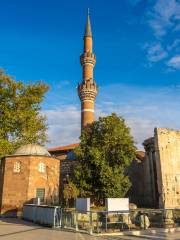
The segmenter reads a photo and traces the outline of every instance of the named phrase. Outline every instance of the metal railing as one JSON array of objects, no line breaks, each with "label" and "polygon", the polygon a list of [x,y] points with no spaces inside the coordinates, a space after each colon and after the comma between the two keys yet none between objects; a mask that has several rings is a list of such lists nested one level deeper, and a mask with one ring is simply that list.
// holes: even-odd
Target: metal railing
[{"label": "metal railing", "polygon": [[70,229],[77,231],[83,231],[87,232],[91,234],[106,233],[118,232],[123,231],[134,230],[138,230],[152,228],[176,227],[180,226],[180,209],[135,209],[137,210],[111,212],[105,211],[99,211],[79,212],[74,209],[68,209],[57,207],[42,206],[32,205],[25,205],[23,211],[23,218],[40,224],[55,227]]},{"label": "metal railing", "polygon": [[72,228],[76,230],[83,230],[90,233],[90,234],[95,233],[116,232],[120,231],[135,230],[139,230],[143,229],[154,228],[175,227],[180,226],[180,209],[142,209],[130,210],[129,212],[125,211],[112,212],[104,211],[76,212],[78,211],[67,209],[62,209],[62,221],[61,223],[63,228]]},{"label": "metal railing", "polygon": [[31,221],[42,225],[54,227],[61,227],[62,211],[63,210],[59,207],[55,206],[39,205],[31,204],[27,204],[23,206],[23,219]]}]

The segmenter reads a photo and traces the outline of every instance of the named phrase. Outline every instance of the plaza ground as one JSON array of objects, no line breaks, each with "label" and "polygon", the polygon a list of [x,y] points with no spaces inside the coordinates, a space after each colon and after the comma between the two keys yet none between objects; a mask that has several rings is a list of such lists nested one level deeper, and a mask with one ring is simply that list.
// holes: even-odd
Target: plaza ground
[{"label": "plaza ground", "polygon": [[177,231],[173,233],[162,233],[162,232],[155,235],[149,234],[148,233],[138,237],[132,236],[101,236],[97,237],[88,235],[89,234],[76,233],[68,231],[62,231],[58,229],[47,228],[28,222],[17,219],[0,219],[0,239],[5,240],[30,240],[34,239],[43,240],[59,240],[57,239],[64,240],[118,240],[122,239],[126,240],[127,239],[131,240],[144,239],[165,240],[163,239],[174,240],[180,240],[180,231]]}]

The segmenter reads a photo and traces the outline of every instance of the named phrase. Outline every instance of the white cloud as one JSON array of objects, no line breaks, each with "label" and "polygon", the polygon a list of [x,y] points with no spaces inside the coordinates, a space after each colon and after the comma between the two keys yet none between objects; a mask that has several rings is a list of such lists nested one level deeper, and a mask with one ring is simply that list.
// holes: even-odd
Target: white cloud
[{"label": "white cloud", "polygon": [[[80,112],[77,108],[67,105],[61,109],[57,109],[47,110],[43,112],[47,117],[48,119],[49,130],[48,128],[48,136],[50,141],[47,145],[47,147],[63,146],[64,145],[79,142],[80,128]],[[126,120],[127,125],[131,128],[131,132],[134,137],[136,144],[139,149],[143,149],[142,142],[147,138],[153,136],[153,129],[156,124],[151,120],[141,118],[136,116],[132,117],[127,117],[123,116],[131,112],[130,107],[122,109],[118,109],[117,105],[113,104],[113,105],[110,109],[106,109],[106,113],[103,111],[104,107],[102,104],[100,108],[96,108],[96,120],[100,116],[104,116],[113,112],[115,112],[120,115],[125,117]],[[139,112],[132,107],[132,111]],[[151,109],[148,106],[147,109]]]},{"label": "white cloud", "polygon": [[149,19],[149,24],[154,31],[156,36],[162,36],[166,34],[166,30],[162,25],[160,21],[157,21],[157,19],[151,19],[150,21]]},{"label": "white cloud", "polygon": [[157,62],[167,57],[168,54],[167,53],[163,48],[160,43],[156,43],[152,44],[147,44],[146,43],[145,48],[147,51],[147,57],[148,61],[153,62]]},{"label": "white cloud", "polygon": [[[178,0],[156,0],[154,4],[148,12],[146,16],[146,19],[148,24],[153,31],[153,35],[154,41],[150,43],[147,43],[145,48],[148,62],[148,66],[152,66],[153,63],[161,61],[165,59],[166,57],[176,55],[178,51],[179,47],[179,39],[174,39],[176,40],[172,41],[173,38],[177,33],[180,29],[180,1]],[[175,67],[171,68],[171,58],[168,62],[170,62],[168,66],[168,71],[176,70],[180,68]],[[173,41],[170,43],[168,42]],[[165,61],[162,62],[165,63]]]},{"label": "white cloud", "polygon": [[180,70],[180,55],[177,55],[173,57],[167,62],[167,66],[169,66],[171,68],[175,69]]},{"label": "white cloud", "polygon": [[49,127],[47,132],[49,141],[48,146],[48,147],[53,146],[57,146],[69,144],[80,141],[79,140],[80,132],[80,112],[78,108],[74,106],[70,105],[65,105],[58,108],[43,111],[43,112],[47,117],[47,122]]},{"label": "white cloud", "polygon": [[155,127],[158,125],[157,122],[149,119],[144,119],[136,117],[132,118],[129,118],[126,120],[127,124],[131,129],[131,132],[134,137],[134,139],[137,144],[138,149],[143,149],[142,144],[144,141],[146,139],[153,136],[153,132]]},{"label": "white cloud", "polygon": [[172,43],[167,46],[167,48],[169,51],[172,50],[178,51],[180,46],[180,39],[175,39]]},{"label": "white cloud", "polygon": [[149,19],[148,21],[150,26],[153,30],[156,36],[156,37],[160,37],[164,36],[167,32],[169,28],[176,28],[177,24],[176,20],[180,19],[180,2],[176,0],[157,0],[153,8],[149,13]]},{"label": "white cloud", "polygon": [[[180,98],[180,89],[178,85],[165,88],[145,88],[119,84],[115,85],[112,85],[101,87],[100,96],[100,102],[97,98],[95,110],[95,117],[97,120],[99,116],[104,116],[115,112],[119,115],[125,118],[128,125],[132,130],[132,133],[137,144],[138,148],[142,149],[142,143],[145,139],[153,136],[153,131],[154,127],[167,127],[176,129],[180,128],[180,122],[176,119],[180,118],[179,106]],[[80,129],[80,120],[81,116],[80,109],[80,103],[77,105],[66,105],[62,104],[55,108],[46,110],[43,113],[47,115],[49,127],[48,132],[50,143],[47,144],[48,147],[64,145],[74,143],[79,141]],[[109,93],[113,93],[110,96]]]}]

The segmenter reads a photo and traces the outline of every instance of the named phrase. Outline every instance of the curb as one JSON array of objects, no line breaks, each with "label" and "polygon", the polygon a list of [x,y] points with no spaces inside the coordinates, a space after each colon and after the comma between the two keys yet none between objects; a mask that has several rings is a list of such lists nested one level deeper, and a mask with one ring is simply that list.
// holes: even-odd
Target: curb
[{"label": "curb", "polygon": [[180,227],[175,227],[177,228],[165,228],[167,229],[162,228],[156,229],[140,230],[129,231],[116,233],[108,233],[94,234],[91,235],[95,236],[128,236],[126,235],[131,236],[140,236],[146,234],[150,234],[167,233],[173,233],[177,231],[177,232],[180,231]]}]

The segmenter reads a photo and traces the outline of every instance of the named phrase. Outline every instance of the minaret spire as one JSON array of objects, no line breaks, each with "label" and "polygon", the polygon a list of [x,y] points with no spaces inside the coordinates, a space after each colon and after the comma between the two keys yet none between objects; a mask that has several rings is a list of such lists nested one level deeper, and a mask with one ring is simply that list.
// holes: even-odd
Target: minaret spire
[{"label": "minaret spire", "polygon": [[92,37],[91,25],[90,20],[89,7],[87,10],[87,17],[85,31],[84,37],[88,37],[86,36]]},{"label": "minaret spire", "polygon": [[78,93],[81,103],[81,130],[89,124],[93,122],[94,120],[94,103],[98,90],[96,83],[94,80],[93,74],[93,70],[96,62],[96,57],[94,53],[93,52],[93,44],[91,26],[90,21],[89,10],[88,8],[84,38],[84,51],[82,55],[80,56],[80,60],[82,67],[82,81],[78,86]]}]

